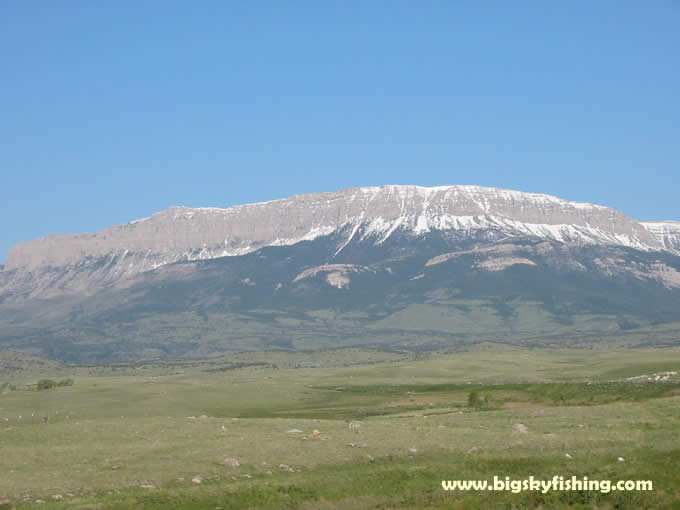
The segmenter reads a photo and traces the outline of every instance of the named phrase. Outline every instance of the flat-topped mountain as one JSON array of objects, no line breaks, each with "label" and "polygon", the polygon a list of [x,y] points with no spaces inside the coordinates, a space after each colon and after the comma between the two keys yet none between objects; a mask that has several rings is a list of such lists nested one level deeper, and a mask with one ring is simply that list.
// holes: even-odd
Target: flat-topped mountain
[{"label": "flat-topped mountain", "polygon": [[[135,259],[133,270],[142,271],[170,262],[246,254],[264,246],[289,245],[327,235],[349,226],[355,235],[361,228],[363,237],[371,236],[378,242],[382,242],[398,229],[417,235],[431,230],[450,231],[495,230],[514,237],[529,236],[575,243],[620,245],[644,249],[677,251],[680,225],[672,222],[639,223],[608,207],[563,200],[547,195],[473,186],[444,186],[431,188],[415,186],[384,186],[367,188],[354,188],[336,192],[300,195],[285,199],[221,209],[174,207],[128,224],[111,227],[94,234],[54,235],[18,245],[10,251],[5,269],[34,268],[72,264],[87,258],[118,257],[121,261],[130,256]],[[129,272],[130,261],[126,261],[124,272]]]},{"label": "flat-topped mountain", "polygon": [[[601,205],[567,201],[548,195],[473,186],[418,187],[394,185],[295,196],[280,200],[221,209],[173,207],[145,218],[90,234],[53,235],[15,246],[0,273],[0,344],[49,352],[56,358],[89,358],[74,346],[74,338],[84,339],[93,358],[128,358],[194,355],[275,345],[290,346],[368,344],[367,338],[392,345],[412,344],[414,327],[425,344],[442,345],[486,335],[525,339],[570,330],[569,335],[633,329],[680,319],[680,264],[680,222],[640,222]],[[138,346],[143,336],[155,338],[154,348]],[[188,313],[179,327],[174,323]]]}]

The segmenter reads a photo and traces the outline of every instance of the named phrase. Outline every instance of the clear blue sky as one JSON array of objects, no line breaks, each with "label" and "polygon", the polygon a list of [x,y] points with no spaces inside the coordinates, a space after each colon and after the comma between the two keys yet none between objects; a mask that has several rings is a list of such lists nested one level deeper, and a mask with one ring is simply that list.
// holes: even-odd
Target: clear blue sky
[{"label": "clear blue sky", "polygon": [[144,216],[172,205],[223,206],[362,185],[399,184],[478,184],[554,194],[564,198],[605,204],[638,219],[680,219],[680,3],[676,1],[409,1],[77,2],[5,0],[0,5],[0,262],[14,243],[53,233],[91,231]]}]

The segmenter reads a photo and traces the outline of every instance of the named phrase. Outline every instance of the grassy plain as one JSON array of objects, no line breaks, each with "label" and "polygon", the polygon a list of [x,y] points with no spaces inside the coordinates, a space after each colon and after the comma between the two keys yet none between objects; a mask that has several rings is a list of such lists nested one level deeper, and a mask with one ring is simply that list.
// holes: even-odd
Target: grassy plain
[{"label": "grassy plain", "polygon": [[[593,350],[521,349],[487,345],[467,352],[420,355],[353,349],[292,354],[287,352],[249,353],[198,362],[69,367],[4,353],[0,382],[0,438],[0,508],[330,508],[680,508],[680,415],[680,376],[658,383],[632,383],[625,378],[680,369],[680,349]],[[654,481],[652,492],[465,492],[450,493],[441,489],[441,479],[492,479],[494,475],[516,478],[586,475],[592,479],[641,479]],[[37,379],[73,377],[75,385],[36,392]],[[469,408],[468,396],[474,390],[487,404]],[[528,433],[512,432],[515,423],[527,425]],[[225,458],[236,458],[241,466],[224,465]]]}]

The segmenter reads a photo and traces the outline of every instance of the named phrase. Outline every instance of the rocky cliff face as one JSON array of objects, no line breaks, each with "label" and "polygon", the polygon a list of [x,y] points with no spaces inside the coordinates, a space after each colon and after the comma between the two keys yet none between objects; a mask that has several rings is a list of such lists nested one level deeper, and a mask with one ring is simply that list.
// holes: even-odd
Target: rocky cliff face
[{"label": "rocky cliff face", "polygon": [[89,259],[99,260],[101,264],[115,265],[113,273],[119,276],[145,271],[180,260],[194,260],[249,253],[264,246],[288,245],[326,235],[349,226],[347,242],[359,232],[381,243],[398,229],[416,235],[432,230],[467,232],[488,229],[500,231],[509,236],[532,236],[574,243],[620,245],[649,250],[680,250],[680,227],[672,222],[641,224],[612,209],[595,205],[565,201],[552,196],[473,186],[447,186],[428,188],[413,186],[385,186],[375,188],[356,188],[336,192],[295,196],[287,199],[222,209],[174,207],[128,224],[115,226],[90,234],[55,235],[21,244],[10,251],[5,270],[72,266]]},{"label": "rocky cliff face", "polygon": [[646,228],[664,247],[668,251],[680,254],[680,222],[672,221],[665,221],[663,222],[641,222],[642,226]]}]

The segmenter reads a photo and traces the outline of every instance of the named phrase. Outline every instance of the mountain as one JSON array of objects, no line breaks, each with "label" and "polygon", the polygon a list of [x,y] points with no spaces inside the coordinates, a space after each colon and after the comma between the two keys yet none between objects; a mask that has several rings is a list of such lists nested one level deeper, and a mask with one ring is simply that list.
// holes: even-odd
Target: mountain
[{"label": "mountain", "polygon": [[0,348],[13,347],[69,361],[203,356],[246,349],[340,347],[352,344],[396,348],[438,348],[485,340],[560,344],[628,340],[666,343],[675,341],[675,321],[680,321],[680,222],[639,222],[607,207],[563,200],[547,195],[473,186],[385,186],[306,195],[223,209],[174,207],[145,218],[90,234],[54,235],[15,246],[0,273]]}]

